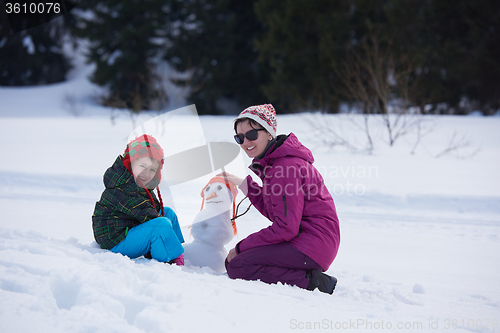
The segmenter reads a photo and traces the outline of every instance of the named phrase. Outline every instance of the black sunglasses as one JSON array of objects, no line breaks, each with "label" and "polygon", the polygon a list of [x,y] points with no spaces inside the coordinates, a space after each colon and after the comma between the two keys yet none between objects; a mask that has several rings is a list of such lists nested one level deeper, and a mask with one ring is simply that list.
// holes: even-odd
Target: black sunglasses
[{"label": "black sunglasses", "polygon": [[243,144],[245,136],[249,141],[253,141],[257,139],[258,137],[258,131],[262,130],[266,130],[263,128],[258,128],[260,129],[255,129],[251,130],[244,134],[240,134],[234,135],[234,138],[237,143],[241,145],[242,144]]}]

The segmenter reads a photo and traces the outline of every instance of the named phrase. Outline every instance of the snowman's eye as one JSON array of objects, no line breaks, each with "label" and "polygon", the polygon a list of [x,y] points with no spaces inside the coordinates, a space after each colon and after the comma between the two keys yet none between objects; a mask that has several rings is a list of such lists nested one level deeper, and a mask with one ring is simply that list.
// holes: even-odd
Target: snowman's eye
[{"label": "snowman's eye", "polygon": [[218,185],[217,188],[219,191],[223,188],[222,187],[221,185]]},{"label": "snowman's eye", "polygon": [[210,189],[210,186],[207,186],[205,190],[207,193]]}]

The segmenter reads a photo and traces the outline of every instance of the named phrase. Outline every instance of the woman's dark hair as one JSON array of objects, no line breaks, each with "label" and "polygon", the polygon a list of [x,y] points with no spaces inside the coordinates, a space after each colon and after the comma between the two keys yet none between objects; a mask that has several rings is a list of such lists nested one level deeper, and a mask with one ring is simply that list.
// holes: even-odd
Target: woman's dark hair
[{"label": "woman's dark hair", "polygon": [[234,130],[236,135],[237,133],[237,125],[246,121],[248,121],[251,127],[255,129],[263,129],[263,128],[259,123],[252,119],[248,118],[240,118],[236,120],[234,124]]}]

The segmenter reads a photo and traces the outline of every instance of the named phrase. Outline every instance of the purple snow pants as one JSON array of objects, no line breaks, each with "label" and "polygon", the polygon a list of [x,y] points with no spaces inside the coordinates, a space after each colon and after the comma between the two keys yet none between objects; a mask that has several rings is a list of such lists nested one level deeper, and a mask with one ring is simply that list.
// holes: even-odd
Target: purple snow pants
[{"label": "purple snow pants", "polygon": [[307,289],[310,280],[305,277],[308,270],[317,270],[322,271],[322,269],[317,263],[294,247],[291,243],[284,242],[281,243],[257,247],[249,249],[239,254],[229,262],[226,260],[225,264],[228,275],[231,279],[260,280],[266,283],[273,284],[280,282],[285,284],[294,285],[304,289]]}]

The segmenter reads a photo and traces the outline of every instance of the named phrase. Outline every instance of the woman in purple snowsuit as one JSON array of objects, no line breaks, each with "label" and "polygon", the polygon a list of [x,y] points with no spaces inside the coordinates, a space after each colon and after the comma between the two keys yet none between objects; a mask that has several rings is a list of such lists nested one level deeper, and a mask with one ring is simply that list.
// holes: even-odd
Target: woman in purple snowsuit
[{"label": "woman in purple snowsuit", "polygon": [[277,123],[275,110],[271,104],[248,107],[237,118],[234,125],[236,134],[235,139],[249,157],[253,158],[251,169],[262,179],[263,185],[259,186],[249,175],[243,179],[227,173],[220,174],[235,183],[247,195],[254,206],[273,223],[270,226],[250,235],[238,243],[229,253],[226,260],[226,268],[229,277],[234,279],[259,280],[268,283],[284,283],[310,290],[318,289],[323,292],[333,294],[337,279],[324,273],[330,266],[336,256],[340,241],[339,225],[334,202],[324,183],[322,176],[312,164],[314,160],[311,151],[301,144],[294,134],[276,136]]}]

